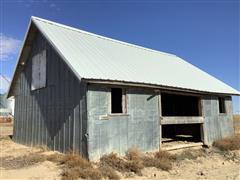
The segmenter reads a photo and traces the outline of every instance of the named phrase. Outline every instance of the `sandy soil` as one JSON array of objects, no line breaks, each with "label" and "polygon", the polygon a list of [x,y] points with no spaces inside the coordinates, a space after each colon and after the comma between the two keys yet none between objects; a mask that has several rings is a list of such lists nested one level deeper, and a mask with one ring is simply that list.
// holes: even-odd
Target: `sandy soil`
[{"label": "sandy soil", "polygon": [[[3,164],[2,163],[4,162],[0,162],[0,179],[61,179],[61,169],[57,165],[53,163],[48,161],[43,161],[45,162],[35,164],[35,165],[27,167],[14,169],[5,169]],[[32,148],[22,145],[13,142],[12,140],[3,138],[5,139],[0,139],[0,158],[9,156],[18,157],[30,154],[31,153],[50,153],[48,152],[44,152],[43,149],[39,148]]]},{"label": "sandy soil", "polygon": [[[173,170],[172,170],[168,172],[159,170],[155,168],[144,168],[143,173],[144,177],[136,177],[134,178],[141,179],[146,179],[146,177],[150,179],[212,179],[223,180],[227,179],[231,179],[240,180],[240,163],[239,159],[238,161],[227,160],[221,155],[218,154],[214,154],[207,157],[200,157],[195,160],[184,160],[179,162],[174,165]],[[238,154],[238,158],[240,158],[240,151],[236,151],[234,152]]]},{"label": "sandy soil", "polygon": [[13,133],[13,124],[11,123],[1,123],[0,121],[0,136],[5,136],[14,134]]},{"label": "sandy soil", "polygon": [[[164,171],[154,168],[145,168],[142,172],[144,176],[129,175],[127,179],[221,179],[231,179],[240,180],[240,151],[234,151],[238,158],[231,159],[217,153],[209,153],[209,156],[205,157],[199,157],[194,160],[185,160],[177,162],[174,165],[173,170],[168,172]],[[8,169],[4,168],[4,165],[0,163],[0,179],[61,179],[61,167],[49,161],[46,161],[27,167],[15,169],[13,168]],[[48,154],[55,153],[50,151],[45,151],[41,148],[32,148],[22,145],[15,143],[11,140],[6,138],[0,138],[0,158],[8,157],[9,156],[18,157],[32,153],[37,153]]]}]

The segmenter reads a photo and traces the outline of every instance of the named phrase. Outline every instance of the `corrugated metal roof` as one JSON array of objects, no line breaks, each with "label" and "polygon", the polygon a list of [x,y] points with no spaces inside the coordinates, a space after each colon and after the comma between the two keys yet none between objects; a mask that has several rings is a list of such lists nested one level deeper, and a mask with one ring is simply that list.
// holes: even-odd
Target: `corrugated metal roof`
[{"label": "corrugated metal roof", "polygon": [[108,38],[91,33],[43,19],[32,17],[32,20],[37,27],[45,36],[79,78],[89,79],[108,80],[129,82],[140,83],[181,88],[199,91],[229,94],[240,94],[238,91],[203,71],[180,58],[174,55],[157,51]]}]

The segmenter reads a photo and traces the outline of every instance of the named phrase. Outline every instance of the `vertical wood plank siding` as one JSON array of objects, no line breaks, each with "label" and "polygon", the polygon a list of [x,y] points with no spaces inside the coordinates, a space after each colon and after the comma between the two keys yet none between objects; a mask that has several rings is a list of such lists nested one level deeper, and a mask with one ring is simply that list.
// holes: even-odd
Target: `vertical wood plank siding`
[{"label": "vertical wood plank siding", "polygon": [[105,86],[89,85],[88,88],[87,98],[88,120],[88,126],[89,142],[88,146],[89,154],[89,159],[94,160],[99,159],[102,155],[113,152],[116,152],[122,155],[124,155],[127,150],[132,147],[136,147],[143,151],[155,151],[159,150],[160,134],[159,114],[158,99],[158,95],[152,90],[140,89],[136,89],[132,88],[128,89],[126,94],[127,98],[127,114],[123,115],[109,116],[107,120],[101,120],[99,116],[110,114],[110,88]]},{"label": "vertical wood plank siding", "polygon": [[214,96],[210,96],[208,97],[204,97],[203,100],[203,106],[204,124],[205,142],[203,142],[207,145],[211,145],[215,140],[223,138],[229,136],[233,135],[234,131],[233,126],[232,102],[232,101],[231,97],[225,97],[225,101],[226,109],[227,113],[223,114],[220,114],[219,111],[218,97]]},{"label": "vertical wood plank siding", "polygon": [[[16,88],[15,101],[16,99],[15,107],[14,136],[14,141],[31,146],[39,145],[40,146],[46,146],[53,150],[57,150],[63,152],[74,149],[78,151],[87,157],[87,140],[85,135],[87,130],[86,99],[86,90],[87,88],[85,83],[79,81],[64,62],[52,48],[41,34],[37,33],[33,44],[31,53],[25,66],[19,77]],[[47,83],[46,87],[37,90],[31,91],[32,65],[32,57],[45,49],[47,50]]]}]

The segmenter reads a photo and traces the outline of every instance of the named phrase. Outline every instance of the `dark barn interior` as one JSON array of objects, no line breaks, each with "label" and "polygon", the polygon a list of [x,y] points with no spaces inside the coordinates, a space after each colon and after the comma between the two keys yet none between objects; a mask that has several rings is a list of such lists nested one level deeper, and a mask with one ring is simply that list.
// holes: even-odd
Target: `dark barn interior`
[{"label": "dark barn interior", "polygon": [[201,142],[201,124],[199,123],[187,123],[188,119],[189,118],[193,117],[201,116],[200,99],[199,97],[195,96],[180,95],[176,94],[162,93],[161,95],[162,115],[163,119],[165,116],[165,119],[169,117],[176,117],[176,121],[180,120],[184,120],[186,122],[183,124],[178,123],[174,124],[166,124],[162,125],[162,144],[175,145],[177,142],[181,144],[200,142]]},{"label": "dark barn interior", "polygon": [[161,94],[162,106],[162,116],[200,116],[201,113],[199,111],[199,97],[182,95],[173,94],[163,93]]},{"label": "dark barn interior", "polygon": [[176,124],[172,125],[162,125],[162,138],[165,139],[163,138],[168,139],[164,142],[171,141],[183,141],[196,142],[200,142],[201,140],[201,135],[200,124]]},{"label": "dark barn interior", "polygon": [[111,88],[111,113],[123,113],[122,110],[122,89],[120,88]]}]

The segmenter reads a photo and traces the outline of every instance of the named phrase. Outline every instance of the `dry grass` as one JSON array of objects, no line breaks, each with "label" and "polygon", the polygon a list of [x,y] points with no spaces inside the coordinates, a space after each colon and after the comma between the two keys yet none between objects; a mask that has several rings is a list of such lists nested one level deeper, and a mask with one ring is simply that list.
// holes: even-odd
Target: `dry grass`
[{"label": "dry grass", "polygon": [[171,169],[172,169],[172,162],[169,160],[164,161],[153,157],[145,157],[143,158],[144,162],[143,160],[144,163],[143,163],[145,167],[155,167],[159,169],[161,169],[167,171]]},{"label": "dry grass", "polygon": [[143,155],[139,149],[135,148],[130,148],[126,153],[126,158],[129,160],[140,160]]},{"label": "dry grass", "polygon": [[63,170],[62,177],[63,180],[73,180],[81,178],[84,179],[101,179],[102,177],[102,176],[99,170],[98,169],[88,168],[85,169],[81,167],[75,167],[71,168],[66,168]]},{"label": "dry grass", "polygon": [[46,156],[46,160],[59,164],[63,164],[64,162],[64,155],[62,154],[54,154]]},{"label": "dry grass", "polygon": [[0,159],[1,163],[0,165],[4,168],[7,169],[18,169],[31,166],[45,161],[46,159],[47,158],[43,155],[36,153],[30,153],[32,154],[16,157],[9,156],[4,158],[1,157]]},{"label": "dry grass", "polygon": [[145,167],[155,167],[159,169],[161,169],[167,171],[168,171],[172,169],[172,165],[175,159],[176,159],[175,156],[172,155],[168,152],[164,151],[160,151],[156,153],[155,152],[154,156],[147,156],[143,157],[143,163]]},{"label": "dry grass", "polygon": [[[50,161],[59,164],[63,170],[62,175],[62,179],[80,179],[78,178],[87,179],[100,179],[104,178],[113,179],[117,180],[120,179],[116,172],[114,171],[112,167],[108,166],[101,165],[101,166],[97,168],[93,167],[92,163],[85,159],[81,156],[80,155],[73,152],[70,152],[65,155],[61,154],[55,154],[47,155],[41,154],[41,148],[38,152],[27,155],[15,157],[9,156],[8,157],[0,158],[0,166],[6,169],[18,169],[27,167],[35,165],[41,163],[45,161]],[[130,167],[129,167],[130,170],[132,168]],[[127,166],[125,167],[128,168]]]},{"label": "dry grass", "polygon": [[114,153],[110,153],[112,154],[105,155],[101,157],[100,161],[100,165],[103,166],[111,167],[116,170],[120,172],[134,172],[136,174],[141,175],[141,170],[144,168],[140,160],[136,159],[132,160],[128,159],[123,159],[117,156],[118,155]]},{"label": "dry grass", "polygon": [[113,180],[119,180],[120,178],[119,176],[113,168],[109,166],[100,166],[99,169],[101,173],[103,178],[107,178]]},{"label": "dry grass", "polygon": [[134,162],[136,163],[134,164],[139,164],[142,170],[143,167],[155,167],[164,170],[168,171],[168,170],[172,169],[172,162],[177,158],[168,152],[164,151],[160,151],[154,154],[153,156],[149,155],[142,154],[139,150],[135,149],[131,149],[127,152],[126,156],[128,159]]},{"label": "dry grass", "polygon": [[79,166],[85,169],[87,168],[91,168],[92,167],[91,163],[78,154],[77,154],[73,152],[70,152],[66,154],[63,158],[63,162],[66,166],[70,167],[70,168]]},{"label": "dry grass", "polygon": [[233,115],[233,119],[237,121],[240,121],[240,115]]},{"label": "dry grass", "polygon": [[119,177],[112,167],[106,165],[102,165],[98,168],[93,167],[92,163],[85,159],[77,153],[71,152],[64,155],[58,155],[50,156],[50,160],[49,158],[47,159],[64,165],[62,176],[63,179],[76,179],[80,178],[85,179],[100,179],[105,178],[118,180],[120,178]]},{"label": "dry grass", "polygon": [[236,135],[231,137],[221,139],[214,142],[213,145],[215,147],[223,151],[227,151],[238,150],[240,149],[240,135]]},{"label": "dry grass", "polygon": [[203,149],[192,150],[194,149],[190,150],[186,150],[177,155],[176,156],[176,160],[180,161],[183,160],[187,159],[190,160],[194,160],[198,158],[199,157],[205,157],[207,155],[205,150]]},{"label": "dry grass", "polygon": [[[141,152],[136,148],[132,148],[128,150],[125,157],[119,157],[114,153],[102,156],[99,163],[92,163],[85,159],[76,152],[70,152],[66,154],[55,153],[50,155],[41,152],[46,151],[45,147],[41,147],[39,151],[26,155],[19,157],[10,157],[0,158],[1,166],[7,169],[16,169],[30,166],[46,161],[51,161],[61,166],[58,167],[62,168],[62,178],[65,179],[112,179],[116,180],[121,179],[116,171],[121,173],[125,176],[132,173],[133,174],[142,175],[142,169],[145,167],[155,167],[167,171],[171,170],[173,165],[176,161],[185,160],[185,159],[194,160],[202,156],[206,157],[208,154],[205,149],[192,150],[186,150],[176,155],[172,155],[171,153],[164,151],[158,151],[160,152],[146,154]],[[215,146],[223,150],[229,150],[240,149],[240,136],[236,136],[234,137],[225,139],[215,142]],[[228,157],[235,160],[236,159],[235,154],[230,154]],[[222,151],[215,149],[220,152],[225,153],[225,151]]]},{"label": "dry grass", "polygon": [[234,126],[235,134],[239,134],[240,136],[240,115],[235,115],[233,116]]},{"label": "dry grass", "polygon": [[125,172],[126,170],[125,161],[122,159],[118,157],[116,153],[110,153],[112,154],[104,155],[100,158],[100,165],[104,166],[108,166],[111,167],[116,170],[121,172]]},{"label": "dry grass", "polygon": [[142,157],[144,156],[143,153],[142,153],[136,148],[131,148],[127,151],[126,156],[126,158],[128,162],[126,165],[127,168],[131,170],[129,171],[136,173],[134,174],[142,175],[141,170],[145,167],[143,166]]},{"label": "dry grass", "polygon": [[73,152],[69,152],[64,156],[59,158],[59,157],[52,158],[55,160],[59,160],[60,163],[64,164],[64,167],[62,175],[63,179],[76,179],[80,178],[87,179],[101,179],[102,177],[102,176],[101,172],[97,169],[93,167],[91,163],[78,154]]},{"label": "dry grass", "polygon": [[0,141],[10,140],[12,139],[8,136],[0,136]]},{"label": "dry grass", "polygon": [[176,156],[171,154],[172,153],[170,153],[166,151],[160,151],[156,153],[155,154],[155,158],[159,159],[163,159],[176,160]]},{"label": "dry grass", "polygon": [[136,174],[141,176],[142,175],[141,171],[144,167],[141,161],[137,161],[133,160],[135,161],[127,161],[126,163],[126,167],[127,171],[125,172],[134,172]]}]

